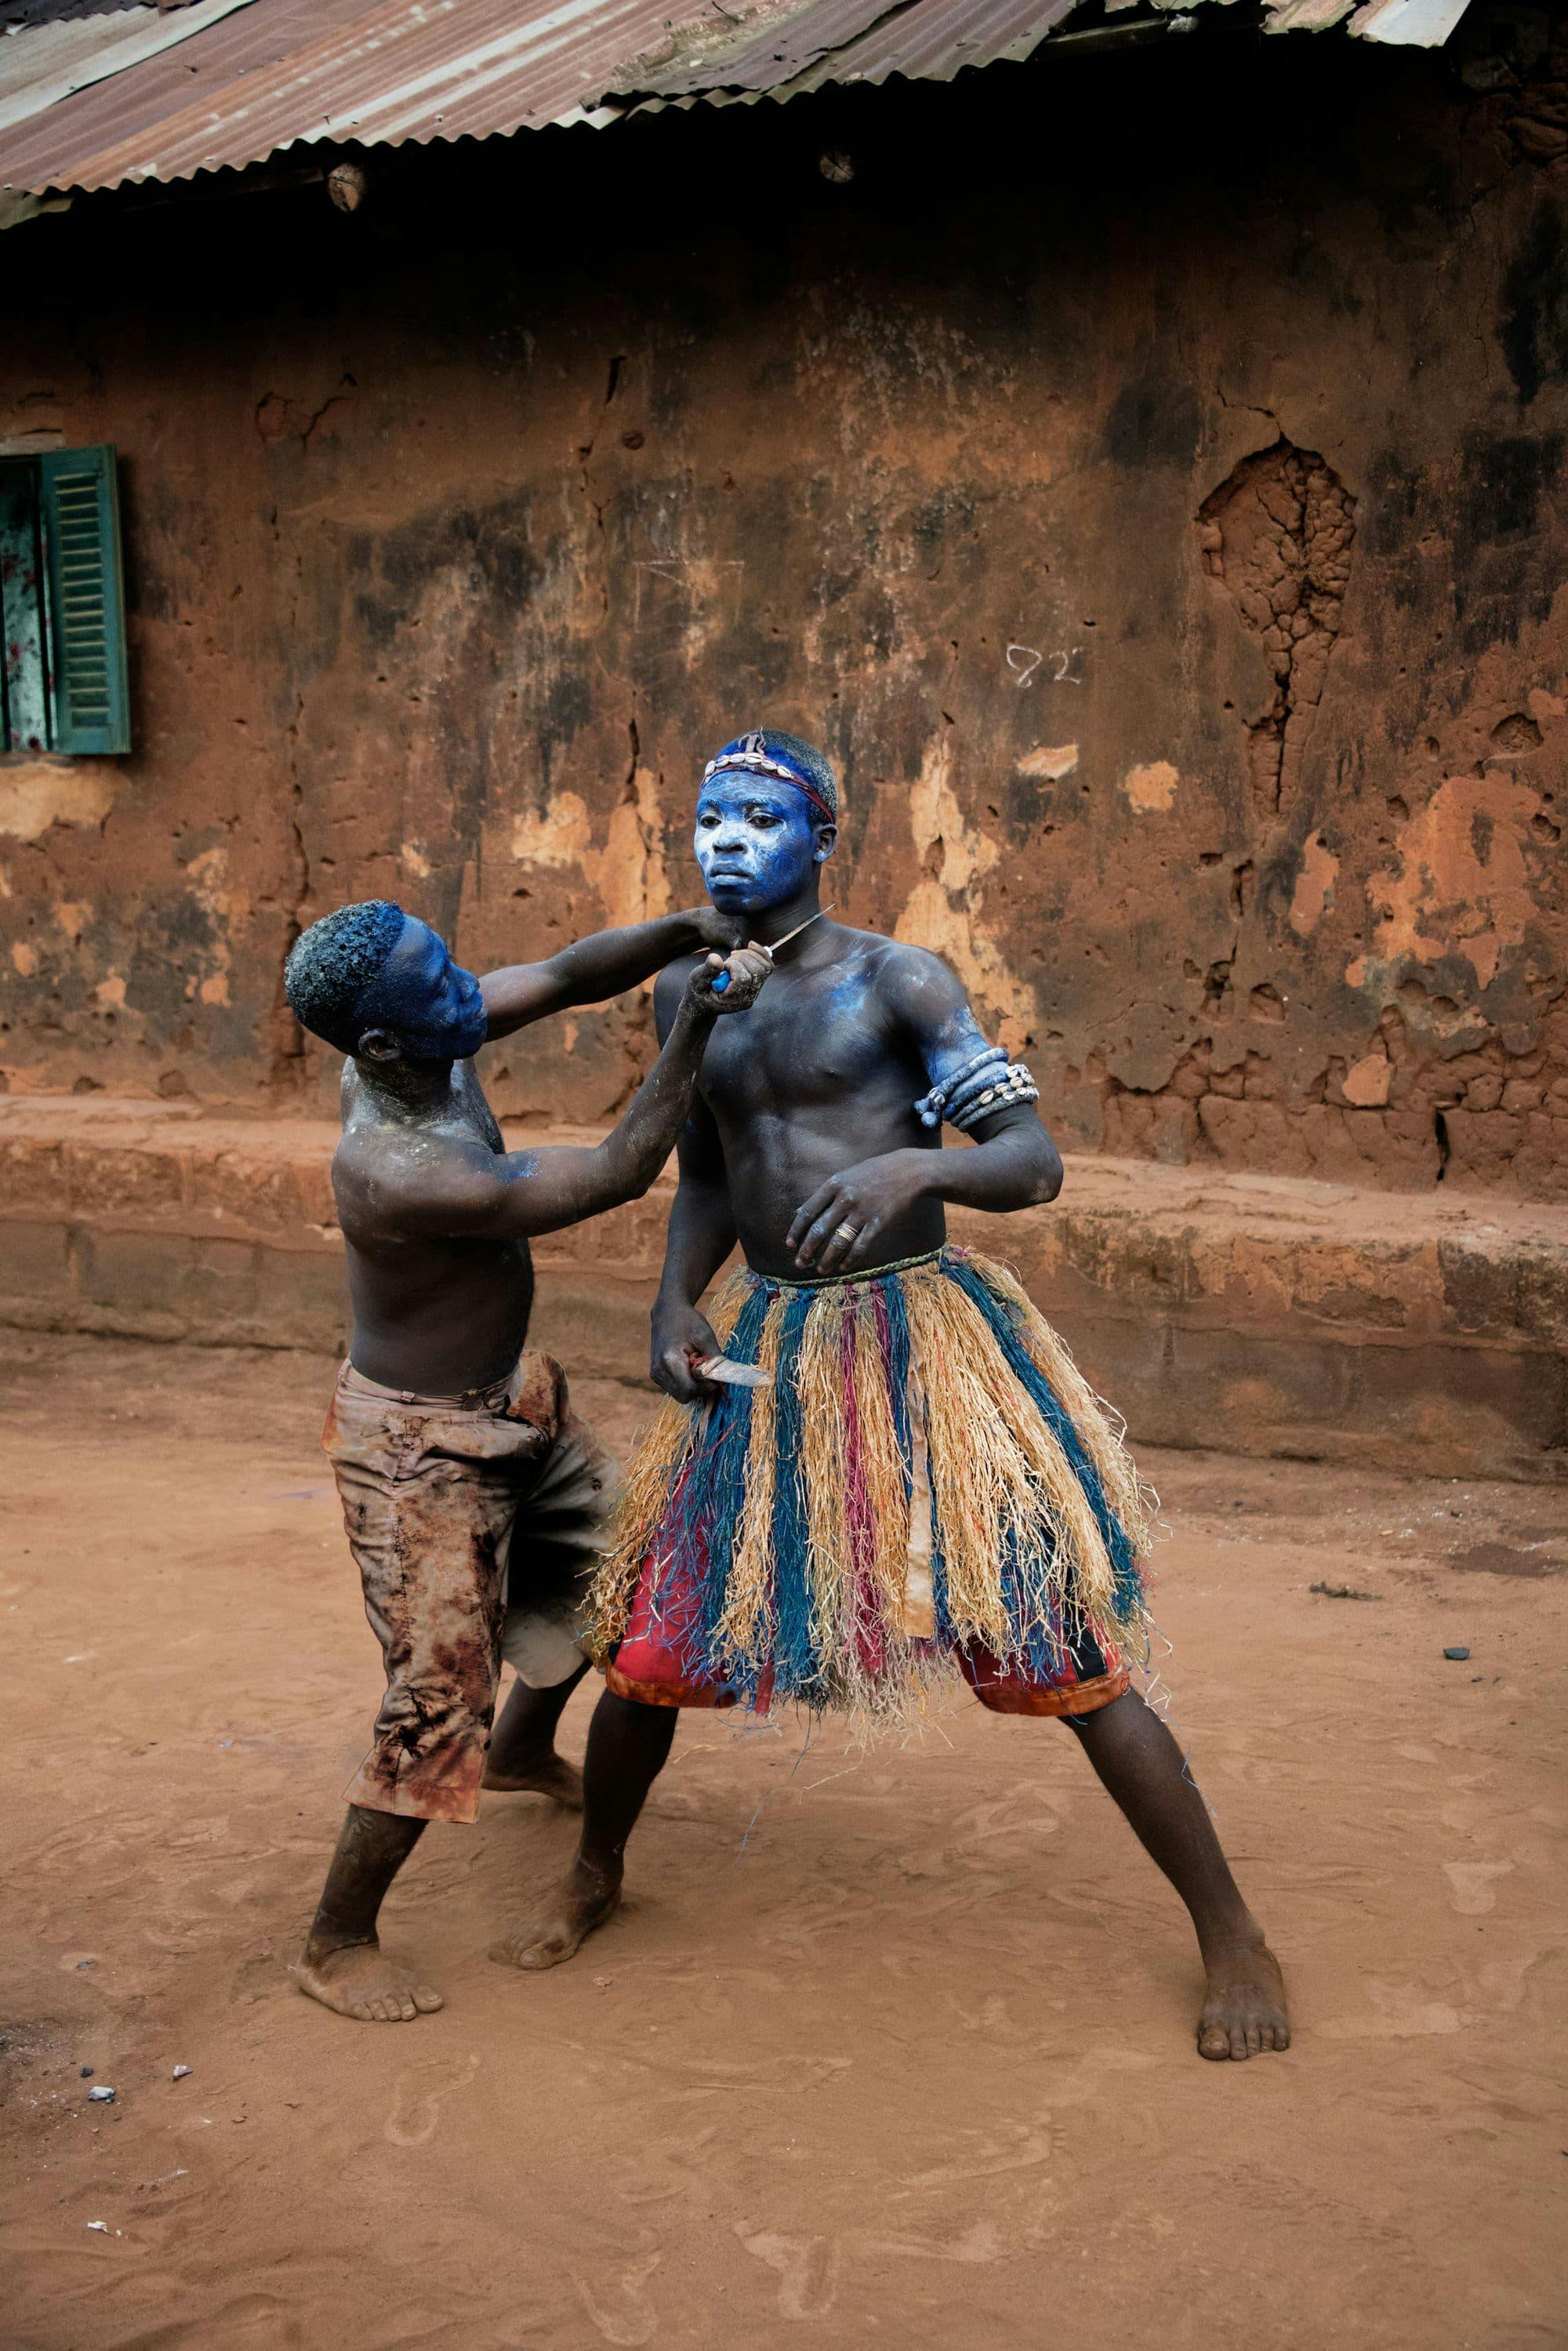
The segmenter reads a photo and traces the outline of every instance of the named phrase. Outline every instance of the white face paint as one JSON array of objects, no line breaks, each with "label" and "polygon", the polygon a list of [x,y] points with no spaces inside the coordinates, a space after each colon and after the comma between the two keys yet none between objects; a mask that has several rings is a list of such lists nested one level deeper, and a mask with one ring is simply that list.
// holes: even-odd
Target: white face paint
[{"label": "white face paint", "polygon": [[720,774],[704,785],[696,810],[695,851],[711,902],[725,912],[753,914],[788,904],[800,893],[815,870],[831,854],[835,828],[821,818],[802,792],[782,781],[735,770]]}]

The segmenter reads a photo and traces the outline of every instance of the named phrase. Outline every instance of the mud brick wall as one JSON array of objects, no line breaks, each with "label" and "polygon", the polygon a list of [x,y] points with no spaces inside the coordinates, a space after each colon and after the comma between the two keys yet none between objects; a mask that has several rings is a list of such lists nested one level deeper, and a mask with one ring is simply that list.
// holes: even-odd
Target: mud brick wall
[{"label": "mud brick wall", "polygon": [[[351,895],[391,893],[448,929],[472,965],[538,955],[584,928],[690,900],[689,809],[700,760],[736,726],[770,718],[824,738],[845,771],[842,907],[952,957],[992,1029],[1032,1061],[1063,1143],[1123,1156],[1416,1190],[1442,1183],[1553,1198],[1568,1189],[1568,1033],[1563,917],[1568,323],[1562,47],[1514,11],[1509,78],[1460,78],[1466,58],[1294,38],[968,74],[946,88],[911,85],[371,157],[371,200],[347,220],[311,191],[246,195],[224,174],[158,205],[103,197],[7,235],[0,436],[53,432],[122,452],[138,751],[124,762],[0,765],[0,1056],[12,1091],[183,1095],[248,1111],[329,1110],[336,1061],[305,1049],[279,1001],[280,961],[301,924]],[[504,1113],[599,1121],[623,1102],[648,1053],[645,1009],[633,1000],[487,1056]],[[852,156],[847,185],[819,172],[825,149]]]}]

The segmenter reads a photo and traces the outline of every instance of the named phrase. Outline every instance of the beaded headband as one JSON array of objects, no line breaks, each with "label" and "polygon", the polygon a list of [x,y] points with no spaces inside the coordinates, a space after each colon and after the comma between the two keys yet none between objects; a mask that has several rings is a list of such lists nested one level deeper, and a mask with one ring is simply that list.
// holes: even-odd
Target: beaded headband
[{"label": "beaded headband", "polygon": [[789,784],[802,792],[825,822],[837,823],[838,810],[813,778],[789,763],[786,753],[766,748],[764,736],[759,732],[747,735],[707,763],[702,778],[705,785],[721,774],[737,770],[768,775]]}]

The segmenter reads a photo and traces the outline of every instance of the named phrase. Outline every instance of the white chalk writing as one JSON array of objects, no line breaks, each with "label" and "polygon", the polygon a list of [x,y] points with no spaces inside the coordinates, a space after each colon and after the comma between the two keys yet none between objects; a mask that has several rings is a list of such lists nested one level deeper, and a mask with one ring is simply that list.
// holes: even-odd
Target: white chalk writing
[{"label": "white chalk writing", "polygon": [[1040,670],[1048,663],[1051,665],[1049,674],[1052,683],[1082,684],[1083,680],[1078,666],[1083,648],[1075,646],[1047,653],[1020,643],[1010,643],[1006,650],[1006,662],[1020,689],[1030,685]]}]

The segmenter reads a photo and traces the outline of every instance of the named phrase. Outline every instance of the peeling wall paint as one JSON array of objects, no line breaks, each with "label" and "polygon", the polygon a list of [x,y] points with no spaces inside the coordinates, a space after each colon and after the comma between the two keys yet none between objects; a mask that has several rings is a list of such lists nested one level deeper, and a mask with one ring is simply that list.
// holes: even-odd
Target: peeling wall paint
[{"label": "peeling wall paint", "polygon": [[1035,1009],[1032,995],[1014,973],[1000,943],[987,927],[986,878],[998,866],[1004,852],[999,841],[969,821],[954,790],[952,746],[945,735],[929,746],[920,774],[907,795],[908,819],[920,873],[892,926],[894,935],[943,955],[966,982],[979,1018],[1010,1050],[1020,1051],[1030,1034]]},{"label": "peeling wall paint", "polygon": [[37,841],[53,825],[100,826],[114,804],[119,779],[115,763],[105,760],[70,760],[0,758],[0,835],[28,842]]},{"label": "peeling wall paint", "polygon": [[1122,787],[1130,806],[1139,814],[1168,812],[1173,805],[1180,780],[1178,770],[1167,760],[1155,760],[1131,768],[1122,780]]},{"label": "peeling wall paint", "polygon": [[1395,837],[1393,873],[1373,875],[1369,893],[1377,914],[1370,953],[1346,968],[1351,986],[1365,987],[1375,966],[1385,975],[1413,962],[1430,967],[1457,958],[1467,964],[1483,992],[1496,977],[1506,952],[1521,948],[1540,915],[1530,869],[1533,825],[1548,820],[1541,794],[1505,769],[1488,768],[1481,774],[1445,778]]},{"label": "peeling wall paint", "polygon": [[[695,897],[689,814],[700,763],[737,726],[771,719],[822,738],[843,769],[846,814],[834,887],[847,914],[947,954],[997,1034],[1037,1070],[1051,1124],[1077,1147],[1386,1186],[1568,1190],[1568,1008],[1561,839],[1568,777],[1568,527],[1556,487],[1568,439],[1568,253],[1563,183],[1477,110],[1439,57],[1368,57],[1351,82],[1317,50],[986,74],[586,133],[388,154],[360,214],[327,218],[290,196],[178,204],[142,218],[94,199],[7,240],[29,331],[0,355],[0,434],[25,426],[121,448],[139,752],[128,762],[0,764],[2,1064],[12,1088],[188,1093],[258,1108],[329,1104],[336,1061],[306,1046],[280,1004],[281,957],[302,922],[352,895],[400,896],[483,968]],[[487,1072],[505,1113],[592,1121],[622,1104],[649,1055],[645,1003],[636,997],[496,1048]],[[853,182],[830,188],[815,167],[824,147],[854,154]],[[1218,148],[1186,135],[1197,108],[1227,124]]]}]

